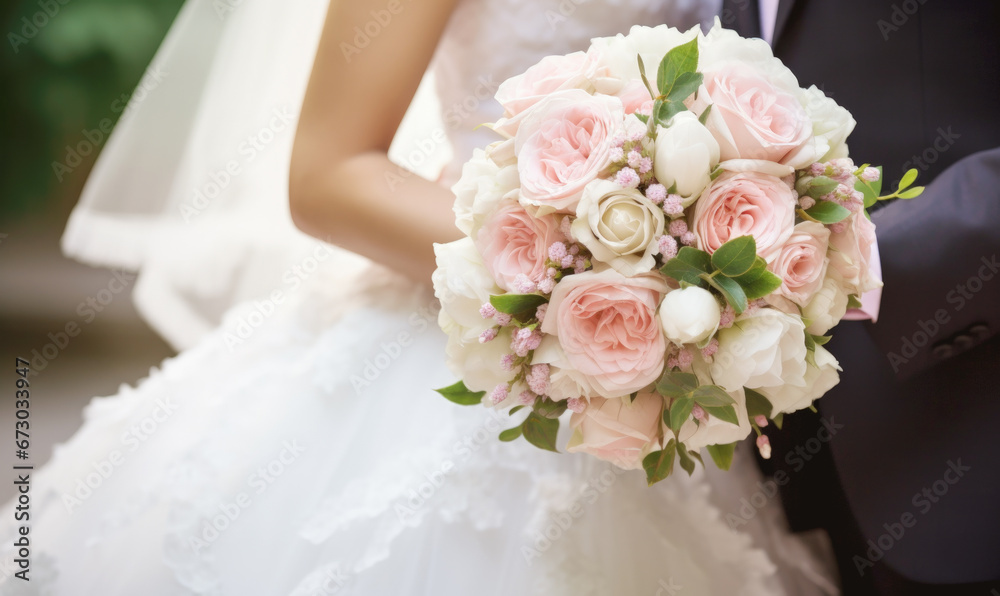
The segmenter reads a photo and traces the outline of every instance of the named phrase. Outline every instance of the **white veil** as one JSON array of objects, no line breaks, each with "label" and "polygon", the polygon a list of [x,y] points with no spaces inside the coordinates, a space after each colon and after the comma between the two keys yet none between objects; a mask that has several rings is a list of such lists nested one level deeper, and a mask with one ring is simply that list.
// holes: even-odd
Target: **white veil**
[{"label": "white veil", "polygon": [[[317,248],[319,242],[299,232],[292,224],[287,205],[288,167],[297,119],[329,0],[297,0],[290,2],[227,0],[189,0],[181,11],[96,164],[61,240],[65,254],[90,264],[139,271],[133,298],[146,321],[177,349],[187,348],[219,323],[225,311],[235,303],[265,296],[280,283],[283,274]],[[406,155],[408,139],[422,138],[422,131],[441,126],[432,83],[427,76],[395,140],[391,155]],[[417,173],[434,179],[447,159],[447,146],[422,163]],[[336,249],[346,268],[359,265],[361,257]]]}]

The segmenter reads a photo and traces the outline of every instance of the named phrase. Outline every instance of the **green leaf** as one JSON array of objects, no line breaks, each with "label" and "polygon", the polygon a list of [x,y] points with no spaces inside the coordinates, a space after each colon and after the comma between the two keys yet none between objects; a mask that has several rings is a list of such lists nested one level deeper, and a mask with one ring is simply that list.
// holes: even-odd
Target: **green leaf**
[{"label": "green leaf", "polygon": [[855,183],[855,189],[863,194],[864,201],[864,207],[869,208],[877,202],[881,189],[882,182],[881,167],[879,167],[880,176],[879,179],[873,182],[868,182],[859,178]]},{"label": "green leaf", "polygon": [[898,198],[903,199],[911,199],[916,197],[922,194],[924,190],[924,186],[917,186],[899,193]]},{"label": "green leaf", "polygon": [[692,94],[696,92],[703,82],[703,74],[695,72],[686,72],[678,76],[668,94],[666,94],[669,100],[675,102],[683,102]]},{"label": "green leaf", "polygon": [[714,104],[709,104],[701,114],[698,119],[701,124],[705,125],[710,114]]},{"label": "green leaf", "polygon": [[812,338],[815,345],[822,346],[829,342],[832,338],[831,336],[813,335],[812,334]]},{"label": "green leaf", "polygon": [[756,242],[752,234],[731,239],[718,248],[711,256],[711,264],[723,274],[728,277],[736,277],[748,272],[754,265],[757,259],[756,248]]},{"label": "green leaf", "polygon": [[463,381],[460,381],[448,387],[434,390],[447,399],[459,405],[481,405],[485,391],[473,392],[466,387]]},{"label": "green leaf", "polygon": [[541,449],[554,452],[558,452],[555,445],[559,427],[559,419],[547,418],[532,412],[522,425],[523,429],[523,434],[526,440],[533,445]]},{"label": "green leaf", "polygon": [[781,431],[782,428],[784,413],[779,413],[772,418],[772,419],[776,427]]},{"label": "green leaf", "polygon": [[694,405],[694,401],[688,398],[682,398],[674,401],[669,408],[669,419],[665,411],[664,417],[670,429],[677,433],[679,432],[682,426],[689,418]]},{"label": "green leaf", "polygon": [[747,297],[740,284],[736,280],[722,276],[717,276],[713,278],[706,276],[702,278],[707,280],[711,285],[721,292],[728,302],[733,308],[737,315],[742,313],[747,308],[748,304]]},{"label": "green leaf", "polygon": [[707,449],[714,462],[718,468],[725,471],[730,469],[733,459],[735,450],[737,443],[733,443],[722,445],[708,445]]},{"label": "green leaf", "polygon": [[710,174],[710,181],[714,181],[726,171],[720,166],[716,166],[716,167]]},{"label": "green leaf", "polygon": [[811,352],[815,352],[816,345],[812,335],[808,333],[805,333],[804,340],[807,351]]},{"label": "green leaf", "polygon": [[490,297],[490,302],[498,311],[513,315],[521,314],[535,309],[546,302],[546,298],[538,294],[504,294]]},{"label": "green leaf", "polygon": [[818,200],[821,197],[829,194],[838,188],[839,182],[826,176],[817,176],[808,182],[806,194],[811,197]]},{"label": "green leaf", "polygon": [[836,203],[829,201],[819,201],[816,205],[805,211],[810,217],[823,224],[832,224],[837,223],[845,219],[851,215],[851,211],[844,207]]},{"label": "green leaf", "polygon": [[638,391],[637,391],[630,394],[629,399],[630,403],[634,402],[638,394]]},{"label": "green leaf", "polygon": [[753,268],[746,275],[733,278],[743,290],[748,300],[751,300],[765,297],[780,287],[782,283],[782,278],[765,269],[762,269],[756,272]]},{"label": "green leaf", "polygon": [[691,41],[671,49],[660,62],[657,75],[657,87],[661,95],[669,95],[671,89],[677,80],[683,73],[696,72],[699,58],[698,41],[696,36]]},{"label": "green leaf", "polygon": [[662,376],[656,385],[656,389],[659,394],[667,397],[676,398],[683,398],[688,396],[692,392],[699,387],[700,382],[698,378],[695,374],[681,372],[667,371]]},{"label": "green leaf", "polygon": [[728,406],[718,406],[704,407],[704,410],[710,415],[722,421],[738,426],[739,422],[735,407],[729,404]]},{"label": "green leaf", "polygon": [[655,97],[657,94],[652,87],[647,77],[644,62],[641,56],[637,54],[638,65],[640,73],[641,79],[646,88],[650,93],[652,97]]},{"label": "green leaf", "polygon": [[509,429],[502,431],[499,436],[499,440],[504,442],[508,442],[518,439],[522,434],[522,426],[519,426]]},{"label": "green leaf", "polygon": [[906,171],[901,179],[897,190],[901,191],[911,186],[918,176],[918,171],[914,168],[912,168]]},{"label": "green leaf", "polygon": [[684,102],[669,100],[670,99],[664,101],[659,105],[658,109],[654,112],[658,123],[662,126],[667,126],[670,119],[676,114],[687,110],[687,107],[682,103]]},{"label": "green leaf", "polygon": [[767,418],[771,417],[773,406],[767,397],[760,393],[750,388],[744,388],[745,399],[748,416],[753,418],[759,415],[763,415]]},{"label": "green leaf", "polygon": [[647,476],[647,483],[650,486],[666,478],[671,474],[676,453],[676,442],[671,438],[663,450],[652,452],[644,458],[642,464]]},{"label": "green leaf", "polygon": [[649,116],[636,112],[633,115],[645,124],[648,124],[649,120]]},{"label": "green leaf", "polygon": [[700,276],[708,273],[712,270],[710,254],[691,247],[682,247],[676,256],[668,261],[660,270],[663,274],[680,282],[684,282],[704,288],[708,286]]},{"label": "green leaf", "polygon": [[731,405],[736,402],[723,388],[716,385],[701,385],[692,394],[692,399],[698,404],[704,407],[715,407]]},{"label": "green leaf", "polygon": [[568,404],[568,400],[559,401],[555,401],[548,398],[544,398],[534,408],[535,413],[546,418],[558,418],[567,410]]},{"label": "green leaf", "polygon": [[511,416],[515,414],[518,411],[524,408],[526,406],[522,405],[517,405],[513,407],[508,411],[508,415]]},{"label": "green leaf", "polygon": [[848,302],[847,309],[857,309],[862,307],[863,305],[861,301],[856,294],[849,294],[848,297]]},{"label": "green leaf", "polygon": [[677,448],[677,454],[679,457],[681,466],[689,475],[689,476],[693,474],[695,468],[695,464],[687,449],[682,444],[678,450]]}]

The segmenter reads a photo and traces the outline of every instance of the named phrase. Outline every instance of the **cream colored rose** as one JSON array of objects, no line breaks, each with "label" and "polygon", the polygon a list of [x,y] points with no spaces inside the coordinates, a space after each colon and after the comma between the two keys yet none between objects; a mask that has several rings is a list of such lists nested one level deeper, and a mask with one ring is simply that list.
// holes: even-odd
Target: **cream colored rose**
[{"label": "cream colored rose", "polygon": [[856,125],[856,122],[848,110],[839,105],[814,85],[806,89],[800,89],[797,94],[800,101],[812,122],[813,139],[788,161],[797,169],[804,168],[815,162],[826,162],[836,158],[848,157],[848,149],[846,141]]},{"label": "cream colored rose", "polygon": [[802,311],[802,316],[809,321],[808,332],[814,335],[824,335],[842,319],[847,311],[850,291],[847,285],[836,271],[832,268],[828,268],[828,273],[819,289]]},{"label": "cream colored rose", "polygon": [[817,346],[815,353],[815,365],[807,364],[803,387],[786,384],[762,389],[762,393],[768,397],[772,404],[774,414],[780,413],[790,413],[808,407],[817,399],[821,397],[839,382],[839,373],[841,369],[837,360],[830,352],[821,346]]},{"label": "cream colored rose", "polygon": [[695,286],[671,291],[664,298],[660,306],[659,313],[660,322],[666,337],[676,344],[696,343],[704,341],[713,335],[718,328],[720,322],[721,310],[718,302],[711,292]]},{"label": "cream colored rose", "polygon": [[719,144],[708,129],[698,121],[698,117],[689,110],[676,114],[670,121],[668,127],[658,127],[655,144],[654,165],[654,173],[659,182],[669,188],[676,184],[676,192],[685,200],[681,203],[686,207],[692,203],[711,182],[711,172],[720,161],[720,151]]},{"label": "cream colored rose", "polygon": [[475,237],[485,218],[494,211],[504,198],[517,199],[517,190],[519,185],[516,165],[510,165],[501,168],[489,158],[484,150],[477,148],[468,162],[463,165],[461,177],[451,190],[457,196],[453,207],[456,217],[456,225],[464,234]]},{"label": "cream colored rose", "polygon": [[755,389],[789,384],[801,387],[805,385],[806,361],[805,332],[801,318],[769,308],[762,308],[751,315],[741,318],[731,327],[718,331],[719,347],[711,367],[711,374],[716,383],[731,393],[744,387]]},{"label": "cream colored rose", "polygon": [[434,250],[438,267],[431,276],[435,294],[441,304],[439,322],[446,333],[451,333],[456,325],[460,330],[460,336],[463,341],[478,340],[479,334],[494,323],[483,319],[479,312],[480,307],[489,301],[491,295],[503,293],[487,269],[471,238],[467,237],[447,244],[434,244]]},{"label": "cream colored rose", "polygon": [[596,180],[587,185],[577,207],[577,217],[571,228],[573,236],[590,250],[595,259],[608,264],[621,274],[629,277],[650,271],[655,264],[653,252],[656,246],[655,238],[664,233],[664,214],[662,210],[636,190],[622,188],[615,183],[607,180]]},{"label": "cream colored rose", "polygon": [[626,469],[641,469],[643,457],[658,447],[663,399],[660,395],[650,393],[640,393],[631,403],[628,398],[618,399],[591,398],[584,412],[572,414],[570,424],[573,432],[566,450],[571,453],[586,453]]}]

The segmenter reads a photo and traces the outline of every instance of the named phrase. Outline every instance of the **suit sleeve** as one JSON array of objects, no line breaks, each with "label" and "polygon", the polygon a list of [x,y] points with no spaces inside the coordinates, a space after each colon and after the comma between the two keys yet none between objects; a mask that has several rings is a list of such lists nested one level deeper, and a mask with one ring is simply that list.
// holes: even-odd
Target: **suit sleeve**
[{"label": "suit sleeve", "polygon": [[1000,327],[1000,147],[967,156],[941,173],[917,199],[899,200],[872,214],[878,239],[885,286],[879,322],[868,327],[872,338],[885,355],[898,379],[910,378],[949,358],[955,358],[995,335]]}]

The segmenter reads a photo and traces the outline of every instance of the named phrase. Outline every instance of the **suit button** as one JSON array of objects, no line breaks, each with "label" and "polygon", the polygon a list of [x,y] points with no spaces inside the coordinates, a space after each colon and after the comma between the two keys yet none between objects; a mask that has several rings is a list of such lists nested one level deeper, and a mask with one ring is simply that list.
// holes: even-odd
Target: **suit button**
[{"label": "suit button", "polygon": [[974,339],[968,335],[962,334],[956,336],[953,340],[953,345],[955,349],[959,351],[963,351],[971,348],[976,343]]},{"label": "suit button", "polygon": [[932,353],[934,357],[940,360],[944,360],[953,356],[954,350],[951,345],[945,343],[937,345],[932,349]]},{"label": "suit button", "polygon": [[989,337],[989,329],[988,325],[984,324],[975,324],[970,327],[969,330],[970,333],[977,338],[982,341]]}]

